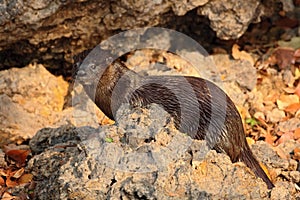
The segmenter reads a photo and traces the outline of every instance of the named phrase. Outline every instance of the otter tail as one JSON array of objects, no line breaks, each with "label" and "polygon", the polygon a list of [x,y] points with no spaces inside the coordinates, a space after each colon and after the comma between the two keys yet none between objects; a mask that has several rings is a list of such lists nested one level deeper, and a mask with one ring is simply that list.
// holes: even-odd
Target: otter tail
[{"label": "otter tail", "polygon": [[246,164],[246,166],[250,168],[254,172],[256,176],[262,178],[263,180],[267,185],[268,189],[272,189],[274,186],[270,179],[269,178],[261,167],[258,161],[253,154],[248,145],[245,146],[247,147],[242,148],[241,154],[240,156],[240,160]]}]

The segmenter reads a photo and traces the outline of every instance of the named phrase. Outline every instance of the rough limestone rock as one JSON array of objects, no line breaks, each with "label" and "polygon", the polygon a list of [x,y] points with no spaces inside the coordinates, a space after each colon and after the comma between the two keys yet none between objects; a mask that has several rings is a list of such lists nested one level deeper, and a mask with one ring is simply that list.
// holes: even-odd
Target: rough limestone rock
[{"label": "rough limestone rock", "polygon": [[[200,18],[207,17],[210,21],[210,25],[220,39],[230,39],[237,38],[243,34],[250,23],[259,21],[260,16],[270,15],[276,7],[276,1],[270,0],[265,1],[253,0],[248,1],[228,0],[191,0],[187,1],[173,0],[168,0],[164,1],[160,0],[143,0],[139,1],[125,0],[116,1],[112,0],[108,1],[104,0],[49,1],[43,0],[39,1],[31,0],[26,1],[20,0],[4,1],[0,2],[0,69],[15,66],[24,66],[34,59],[49,65],[51,69],[55,71],[60,68],[70,69],[69,68],[73,55],[85,49],[93,47],[103,40],[112,35],[121,31],[139,27],[152,26],[172,27],[177,24],[179,30],[188,25],[185,29],[190,30],[191,34],[200,32],[201,38],[209,32],[202,27],[203,22],[198,22]],[[186,19],[186,22],[182,21],[178,23],[182,19]]]},{"label": "rough limestone rock", "polygon": [[68,85],[66,81],[64,81],[62,77],[55,77],[41,65],[33,64],[20,69],[16,68],[0,71],[0,133],[3,140],[0,141],[0,144],[9,142],[9,139],[13,141],[16,137],[20,137],[27,139],[31,137],[40,129],[51,124],[53,124],[59,120],[59,116],[63,109],[64,101],[64,97],[67,93]]},{"label": "rough limestone rock", "polygon": [[35,191],[36,199],[174,199],[268,199],[268,189],[262,180],[257,178],[244,164],[232,164],[228,156],[217,153],[207,147],[205,141],[192,140],[189,136],[176,130],[167,113],[157,105],[151,105],[146,109],[129,110],[125,105],[118,114],[119,124],[98,127],[100,128],[64,126],[56,129],[42,129],[33,137],[30,143],[34,156],[30,159],[28,168],[38,181]]},{"label": "rough limestone rock", "polygon": [[[211,28],[217,32],[217,34],[220,38],[227,39],[240,37],[246,30],[251,22],[253,22],[253,19],[256,19],[258,7],[260,3],[255,0],[243,1],[227,0],[225,1],[211,1],[204,6],[198,8],[198,13],[207,16],[210,20],[211,24]],[[228,31],[230,30],[236,30],[234,31]]]}]

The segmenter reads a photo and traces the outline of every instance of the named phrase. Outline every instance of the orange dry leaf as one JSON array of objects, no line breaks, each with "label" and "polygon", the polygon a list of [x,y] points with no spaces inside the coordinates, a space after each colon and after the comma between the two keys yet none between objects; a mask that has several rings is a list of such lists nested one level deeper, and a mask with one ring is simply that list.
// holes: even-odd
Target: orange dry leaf
[{"label": "orange dry leaf", "polygon": [[2,188],[5,184],[5,181],[0,175],[0,189],[2,185]]},{"label": "orange dry leaf", "polygon": [[11,179],[11,177],[7,177],[6,182],[6,186],[10,188],[11,188],[15,187],[19,185],[15,179]]},{"label": "orange dry leaf", "polygon": [[293,139],[294,139],[294,133],[291,131],[285,133],[276,141],[276,145],[278,145],[285,142],[286,141]]},{"label": "orange dry leaf", "polygon": [[250,138],[251,137],[246,137],[246,140],[249,146],[252,146],[254,143],[255,145],[255,143],[254,139]]},{"label": "orange dry leaf", "polygon": [[266,128],[271,130],[271,127],[267,124],[265,120],[260,117],[257,118],[257,119],[262,125],[266,127]]},{"label": "orange dry leaf", "polygon": [[13,150],[9,150],[4,153],[10,158],[16,162],[21,166],[25,165],[26,159],[30,152],[30,150],[25,150],[15,149],[11,149]]},{"label": "orange dry leaf", "polygon": [[278,131],[276,134],[277,136],[281,136],[285,134],[286,133],[282,131]]},{"label": "orange dry leaf", "polygon": [[242,60],[246,60],[250,62],[252,66],[253,65],[254,67],[254,62],[255,64],[254,60],[250,54],[245,51],[240,51],[239,49],[240,47],[236,44],[235,43],[232,47],[232,55],[234,59],[239,60],[237,59]]},{"label": "orange dry leaf", "polygon": [[7,170],[5,170],[1,168],[0,169],[0,176],[4,176],[4,177],[8,176]]},{"label": "orange dry leaf", "polygon": [[295,93],[293,94],[296,94],[299,98],[300,96],[300,82],[299,82],[295,90]]},{"label": "orange dry leaf", "polygon": [[282,94],[282,96],[281,94],[278,100],[277,98],[277,102],[276,100],[277,105],[280,110],[283,110],[290,105],[295,103],[299,103],[299,97],[296,95],[286,95]]},{"label": "orange dry leaf", "polygon": [[4,192],[4,193],[1,200],[13,200],[17,199],[17,198],[13,196],[9,193],[8,192]]},{"label": "orange dry leaf", "polygon": [[297,146],[294,150],[294,154],[293,158],[297,160],[300,160],[300,148],[298,147]]},{"label": "orange dry leaf", "polygon": [[[265,138],[265,142],[270,143],[268,144],[274,145],[274,141],[278,138],[277,137],[271,134],[271,132],[273,129],[273,127],[269,126],[262,118],[258,118],[258,120],[262,126],[263,125],[265,128],[266,126],[266,133],[264,134]],[[262,133],[263,129],[262,127],[260,131],[261,131]]]},{"label": "orange dry leaf", "polygon": [[270,132],[266,132],[268,133],[265,135],[265,142],[270,144],[273,145],[274,145],[274,141],[278,138],[275,136],[273,136]]},{"label": "orange dry leaf", "polygon": [[285,111],[293,114],[297,112],[300,108],[300,103],[293,103],[289,105],[283,110]]},{"label": "orange dry leaf", "polygon": [[300,128],[296,128],[294,132],[294,139],[297,140],[300,138]]},{"label": "orange dry leaf", "polygon": [[19,169],[15,171],[11,174],[11,177],[16,179],[20,178],[23,174],[25,170],[23,169],[25,168],[20,168],[22,169]]},{"label": "orange dry leaf", "polygon": [[33,175],[31,174],[23,174],[18,181],[19,184],[24,184],[32,182],[33,178]]},{"label": "orange dry leaf", "polygon": [[292,88],[288,87],[283,89],[286,93],[290,94],[294,94],[295,92],[295,88]]},{"label": "orange dry leaf", "polygon": [[300,69],[299,68],[295,68],[294,72],[295,76],[294,74],[294,79],[296,80],[300,78]]},{"label": "orange dry leaf", "polygon": [[[8,170],[3,171],[1,176],[0,177],[0,186],[3,185],[8,187],[11,188],[15,187],[21,184],[28,183],[32,182],[33,178],[33,175],[31,174],[24,174],[24,168],[23,168],[13,171],[12,170],[10,167]],[[5,179],[1,177],[3,177],[4,175]]]},{"label": "orange dry leaf", "polygon": [[24,168],[20,168],[22,169],[19,169],[15,171],[8,170],[8,176],[6,178],[6,183],[7,187],[15,187],[19,185],[18,181],[18,177],[19,178],[23,175],[24,171]]},{"label": "orange dry leaf", "polygon": [[272,89],[266,97],[265,96],[263,100],[265,101],[263,102],[270,102],[275,103],[276,101],[279,97],[280,96],[278,91],[273,90]]}]

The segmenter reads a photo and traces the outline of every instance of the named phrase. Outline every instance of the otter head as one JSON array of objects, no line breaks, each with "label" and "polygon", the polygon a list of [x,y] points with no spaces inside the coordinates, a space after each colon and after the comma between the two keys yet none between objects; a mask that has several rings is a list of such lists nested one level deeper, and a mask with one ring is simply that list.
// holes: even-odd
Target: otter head
[{"label": "otter head", "polygon": [[85,51],[81,53],[81,54],[74,58],[75,62],[74,69],[76,73],[76,80],[80,83],[85,86],[88,86],[97,85],[99,80],[106,69],[112,62],[114,59],[113,55],[107,50],[102,50],[100,46],[96,46],[92,51],[88,50]]}]

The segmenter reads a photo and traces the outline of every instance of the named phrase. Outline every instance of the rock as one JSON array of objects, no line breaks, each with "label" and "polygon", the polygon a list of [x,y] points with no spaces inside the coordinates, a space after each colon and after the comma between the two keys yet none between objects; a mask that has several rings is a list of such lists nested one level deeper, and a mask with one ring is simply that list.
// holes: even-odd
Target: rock
[{"label": "rock", "polygon": [[[41,61],[53,70],[64,68],[66,73],[70,73],[70,63],[72,63],[72,56],[84,50],[93,47],[105,39],[122,30],[127,30],[142,27],[161,26],[166,27],[171,26],[181,19],[186,17],[192,24],[181,24],[178,30],[185,26],[193,34],[201,29],[193,30],[200,27],[194,25],[199,18],[207,17],[210,21],[210,25],[220,39],[235,39],[241,36],[246,30],[250,23],[259,21],[261,16],[268,16],[274,12],[278,6],[275,1],[269,0],[262,2],[258,0],[252,0],[248,2],[244,2],[233,0],[222,1],[220,0],[191,0],[187,1],[171,0],[164,1],[160,0],[151,1],[147,0],[135,1],[124,0],[118,1],[105,1],[101,0],[91,1],[84,0],[68,1],[56,1],[52,2],[42,1],[31,1],[15,0],[11,1],[4,1],[0,6],[1,15],[0,18],[0,69],[15,66],[25,66],[33,60]],[[203,34],[207,34],[206,29],[202,29]],[[193,11],[198,10],[198,14]]]},{"label": "rock", "polygon": [[[283,183],[282,179],[284,180],[288,180],[290,184],[295,183],[296,185],[298,178],[299,180],[298,161],[294,160],[289,157],[290,153],[295,149],[293,148],[299,147],[299,143],[293,140],[289,140],[275,147],[277,150],[282,151],[286,156],[287,154],[287,159],[283,159],[279,157],[275,151],[271,148],[271,145],[261,141],[259,141],[252,145],[252,150],[259,160],[261,161],[268,166],[270,173],[271,171],[275,172],[274,176],[278,177],[282,177],[277,179],[278,180],[275,184],[277,187],[277,183],[278,181],[280,186],[282,184],[286,184],[288,183]],[[277,198],[275,194],[276,192],[273,193],[275,199]],[[291,194],[293,193],[288,193]]]},{"label": "rock", "polygon": [[276,168],[289,169],[289,164],[288,160],[285,160],[281,159],[271,147],[272,146],[262,141],[258,141],[250,147],[253,147],[251,148],[253,152],[259,160],[265,164],[270,168]]},{"label": "rock", "polygon": [[248,61],[240,60],[234,60],[230,59],[228,55],[218,54],[220,55],[214,55],[212,58],[214,61],[222,80],[222,87],[234,102],[237,105],[241,105],[245,104],[246,96],[242,90],[242,89],[246,89],[251,90],[255,88],[256,82],[256,70]]},{"label": "rock", "polygon": [[[266,110],[264,101],[264,97],[263,93],[262,93],[256,89],[252,91],[247,93],[247,101],[251,104],[250,106],[251,110],[257,111],[261,113],[265,116],[265,114],[266,113],[262,112]],[[268,104],[271,106],[273,106],[273,103]],[[261,115],[260,113],[259,115]],[[275,105],[274,106],[275,108]]]},{"label": "rock", "polygon": [[300,172],[298,171],[291,171],[290,174],[289,174],[293,181],[293,182],[298,183],[300,182]]},{"label": "rock", "polygon": [[[217,29],[217,35],[223,39],[236,38],[241,36],[245,31],[254,18],[255,20],[256,11],[259,5],[259,2],[255,0],[245,2],[230,0],[225,1],[210,1],[203,7],[198,8],[198,13],[202,15],[208,16],[210,20],[212,29],[216,31]],[[236,13],[236,15],[231,15],[230,12]],[[223,28],[226,27],[227,29]]]},{"label": "rock", "polygon": [[38,131],[35,135],[30,141],[30,147],[33,153],[36,154],[42,153],[44,150],[50,147],[67,141],[69,142],[74,141],[75,144],[80,138],[79,139],[78,134],[75,129],[75,128],[70,125],[64,125],[66,126],[61,126],[57,131],[53,131],[53,128],[44,128]]},{"label": "rock", "polygon": [[8,70],[0,71],[0,106],[0,121],[0,130],[1,136],[6,139],[0,140],[0,146],[9,143],[9,141],[16,141],[17,138],[27,139],[32,137],[37,131],[45,127],[57,127],[62,125],[71,124],[78,126],[89,125],[94,127],[98,127],[99,123],[102,123],[104,119],[104,115],[87,96],[82,90],[82,87],[78,87],[73,89],[74,96],[72,104],[73,108],[64,109],[64,99],[67,94],[68,84],[61,76],[56,77],[46,70],[42,65],[34,64],[20,69],[14,68]]},{"label": "rock", "polygon": [[279,122],[279,123],[277,127],[276,126],[276,131],[289,132],[287,131],[298,129],[296,128],[300,128],[300,119],[298,118],[292,118],[285,121],[281,122]]},{"label": "rock", "polygon": [[194,0],[188,1],[172,0],[173,6],[172,4],[172,9],[176,15],[180,15],[178,16],[184,15],[189,11],[197,7],[205,5],[210,0]]},{"label": "rock", "polygon": [[[209,149],[204,141],[193,140],[188,136],[176,130],[167,113],[157,106],[151,106],[146,109],[139,109],[129,110],[125,107],[118,116],[130,115],[126,117],[120,118],[121,122],[114,125],[102,126],[97,129],[86,127],[77,128],[64,126],[56,129],[43,129],[32,139],[30,143],[34,156],[30,159],[28,168],[38,181],[35,191],[35,199],[158,199],[197,199],[201,198],[208,199],[238,198],[249,199],[268,199],[267,187],[261,179],[257,179],[254,175],[244,164],[238,165],[232,164],[228,156]],[[161,122],[151,124],[149,120],[154,115],[161,115]],[[136,137],[143,140],[132,143],[129,137]],[[147,134],[135,135],[140,130]],[[108,141],[107,138],[114,138]]]},{"label": "rock", "polygon": [[283,75],[282,75],[284,83],[290,87],[292,87],[295,81],[295,79],[291,71],[289,70],[284,70],[283,73]]},{"label": "rock", "polygon": [[280,183],[277,183],[275,188],[271,191],[271,198],[269,199],[273,200],[290,199],[292,199],[292,194],[294,194],[296,193],[295,188],[292,183],[282,182],[278,182]]},{"label": "rock", "polygon": [[277,108],[275,108],[271,111],[266,111],[266,117],[267,121],[272,123],[276,123],[282,120],[285,116],[285,112]]},{"label": "rock", "polygon": [[58,113],[62,111],[64,103],[64,97],[67,92],[68,84],[60,77],[56,77],[51,74],[41,65],[33,64],[21,69],[13,68],[14,69],[5,70],[0,72],[0,104],[4,106],[0,106],[0,130],[9,134],[9,138],[11,139],[15,137],[22,137],[26,139],[33,136],[40,128],[56,123]]},{"label": "rock", "polygon": [[253,118],[265,120],[265,116],[263,112],[256,112],[253,116],[255,117]]}]

